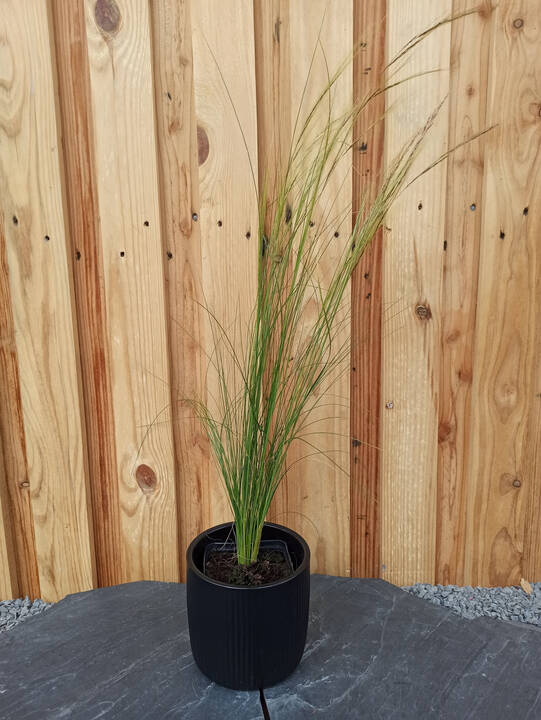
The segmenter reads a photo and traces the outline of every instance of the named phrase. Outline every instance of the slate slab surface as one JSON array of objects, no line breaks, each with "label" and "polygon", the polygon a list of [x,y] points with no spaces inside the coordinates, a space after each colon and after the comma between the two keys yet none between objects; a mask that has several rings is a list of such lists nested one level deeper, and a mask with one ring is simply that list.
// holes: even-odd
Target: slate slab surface
[{"label": "slate slab surface", "polygon": [[[447,610],[429,604],[379,580],[361,580],[313,576],[309,633],[305,654],[299,668],[286,682],[264,691],[271,720],[385,718],[427,718],[517,720],[541,718],[541,628],[487,619],[465,620]],[[217,687],[200,674],[192,660],[189,646],[184,585],[144,582],[69,596],[52,608],[0,637],[0,719],[11,720],[62,718],[149,719],[160,718],[253,720],[263,717],[258,693],[238,693]]]},{"label": "slate slab surface", "polygon": [[108,720],[158,720],[173,718],[188,720],[221,720],[230,716],[242,720],[261,719],[259,693],[237,693],[217,686],[199,672],[192,659],[187,628],[185,585],[170,583],[138,582],[69,596],[39,616],[28,620],[0,637],[0,719],[5,720],[46,720],[60,718],[75,720],[103,719]]},{"label": "slate slab surface", "polygon": [[264,691],[271,720],[315,718],[411,719],[440,718],[451,720],[541,720],[541,629],[533,626],[482,618],[467,621],[449,610],[434,606],[380,580],[358,580],[314,576],[311,589],[311,613],[308,639],[303,660],[297,671],[281,685]]}]

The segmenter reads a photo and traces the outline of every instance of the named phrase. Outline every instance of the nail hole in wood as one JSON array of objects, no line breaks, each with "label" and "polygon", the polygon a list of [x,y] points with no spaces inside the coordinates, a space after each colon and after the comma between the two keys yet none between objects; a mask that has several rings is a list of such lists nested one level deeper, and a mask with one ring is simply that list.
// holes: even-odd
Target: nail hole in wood
[{"label": "nail hole in wood", "polygon": [[524,207],[523,211],[523,215],[526,216],[528,215],[529,209],[527,205],[526,207]]},{"label": "nail hole in wood", "polygon": [[477,210],[476,209],[476,204],[474,203],[473,202],[470,206],[470,210],[473,211]]},{"label": "nail hole in wood", "polygon": [[45,235],[44,237],[44,241],[47,242],[51,241],[50,240],[50,236],[49,235]]},{"label": "nail hole in wood", "polygon": [[78,249],[76,252],[76,259],[78,262],[81,258],[81,253]]},{"label": "nail hole in wood", "polygon": [[173,255],[171,251],[168,251],[167,254],[168,259],[172,259],[173,257]]},{"label": "nail hole in wood", "polygon": [[247,231],[245,235],[246,238],[249,239],[250,239],[251,236],[251,232],[249,231]]},{"label": "nail hole in wood", "polygon": [[124,257],[125,255],[125,251],[120,251],[120,257]]},{"label": "nail hole in wood", "polygon": [[501,229],[499,235],[500,239],[504,239],[505,237],[505,232],[502,230]]},{"label": "nail hole in wood", "polygon": [[219,226],[217,227],[222,227],[223,223],[222,220],[218,220],[217,225]]},{"label": "nail hole in wood", "polygon": [[443,250],[446,251],[447,249],[447,240],[444,240],[443,245]]},{"label": "nail hole in wood", "polygon": [[334,233],[334,237],[337,238],[339,237],[339,231],[335,231]]},{"label": "nail hole in wood", "polygon": [[286,207],[285,217],[285,221],[287,225],[291,220],[292,216],[292,210],[290,206],[288,204]]},{"label": "nail hole in wood", "polygon": [[198,220],[198,214],[194,212],[192,215],[192,220],[195,222],[199,221]]},{"label": "nail hole in wood", "polygon": [[12,220],[14,225],[18,225],[18,219],[16,215],[13,215]]},{"label": "nail hole in wood", "polygon": [[147,220],[144,221],[144,226],[147,227],[149,227],[149,221]]},{"label": "nail hole in wood", "polygon": [[419,211],[422,210],[423,207],[422,202],[419,202],[418,206],[417,206]]},{"label": "nail hole in wood", "polygon": [[427,305],[419,304],[415,310],[416,315],[422,320],[428,320],[432,318],[430,307]]},{"label": "nail hole in wood", "polygon": [[520,29],[523,27],[524,23],[523,19],[521,18],[516,18],[513,22],[513,27],[516,29]]}]

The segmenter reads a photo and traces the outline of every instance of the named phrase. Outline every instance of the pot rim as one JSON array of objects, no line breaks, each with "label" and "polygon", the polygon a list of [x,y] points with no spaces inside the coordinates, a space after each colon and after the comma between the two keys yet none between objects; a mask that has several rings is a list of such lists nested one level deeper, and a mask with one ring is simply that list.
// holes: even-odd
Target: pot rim
[{"label": "pot rim", "polygon": [[193,549],[202,538],[210,533],[232,526],[234,523],[232,521],[214,526],[197,535],[191,542],[186,552],[187,560],[187,569],[191,571],[200,578],[213,585],[227,588],[231,590],[246,591],[254,591],[277,587],[292,581],[307,569],[310,557],[310,549],[303,537],[288,527],[275,523],[265,521],[264,526],[272,528],[276,528],[289,534],[295,538],[301,546],[304,552],[304,556],[298,568],[289,577],[267,584],[256,586],[244,586],[227,583],[212,579],[197,568],[193,560]]}]

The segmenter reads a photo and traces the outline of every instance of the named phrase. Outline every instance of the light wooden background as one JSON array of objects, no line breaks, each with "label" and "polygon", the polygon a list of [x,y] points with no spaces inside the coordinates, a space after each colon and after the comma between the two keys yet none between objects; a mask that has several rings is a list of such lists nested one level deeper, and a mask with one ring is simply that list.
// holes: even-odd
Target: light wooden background
[{"label": "light wooden background", "polygon": [[[357,46],[362,47],[333,95],[336,110],[381,84],[384,65],[413,37],[434,23],[473,7],[464,0],[0,0],[0,598],[29,594],[51,600],[96,586],[145,579],[182,580],[186,545],[196,533],[230,515],[202,432],[178,398],[212,394],[213,379],[206,369],[211,340],[208,319],[199,303],[208,302],[228,325],[246,320],[255,285],[257,213],[254,185],[272,177],[287,147],[315,47],[316,51],[301,116],[332,70]],[[537,0],[483,0],[472,14],[438,28],[393,69],[392,80],[416,76],[374,101],[356,129],[352,152],[335,187],[337,250],[363,194],[372,195],[386,164],[443,99],[442,110],[416,165],[419,171],[473,134],[494,125],[490,133],[454,153],[404,191],[351,283],[352,371],[340,376],[310,441],[329,452],[294,465],[273,506],[272,518],[299,530],[311,544],[314,572],[382,577],[396,583],[429,582],[500,585],[541,579],[541,53],[541,9]],[[323,197],[314,218],[322,222],[328,197]]]}]

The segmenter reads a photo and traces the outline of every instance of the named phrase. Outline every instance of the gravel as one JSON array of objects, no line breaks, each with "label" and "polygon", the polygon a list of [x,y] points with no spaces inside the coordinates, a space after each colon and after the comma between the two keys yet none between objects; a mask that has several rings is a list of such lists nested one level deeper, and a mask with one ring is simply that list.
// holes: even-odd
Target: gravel
[{"label": "gravel", "polygon": [[[532,624],[541,627],[541,583],[531,583],[532,593],[527,593],[520,587],[487,588],[466,586],[415,584],[416,585],[402,588],[413,595],[439,606],[447,608],[468,619],[484,616],[505,620]],[[40,613],[53,605],[38,599],[31,601],[27,598],[0,601],[0,633],[14,627],[29,617]]]},{"label": "gravel", "polygon": [[39,614],[51,606],[51,603],[47,603],[39,599],[32,601],[26,596],[24,599],[19,598],[12,600],[0,601],[0,633],[11,629],[31,616]]},{"label": "gravel", "polygon": [[527,623],[541,627],[541,583],[531,583],[532,594],[528,593],[520,587],[508,587],[486,588],[482,587],[418,584],[402,588],[408,592],[432,603],[452,610],[464,617],[470,619],[482,616],[486,616],[503,620]]}]

